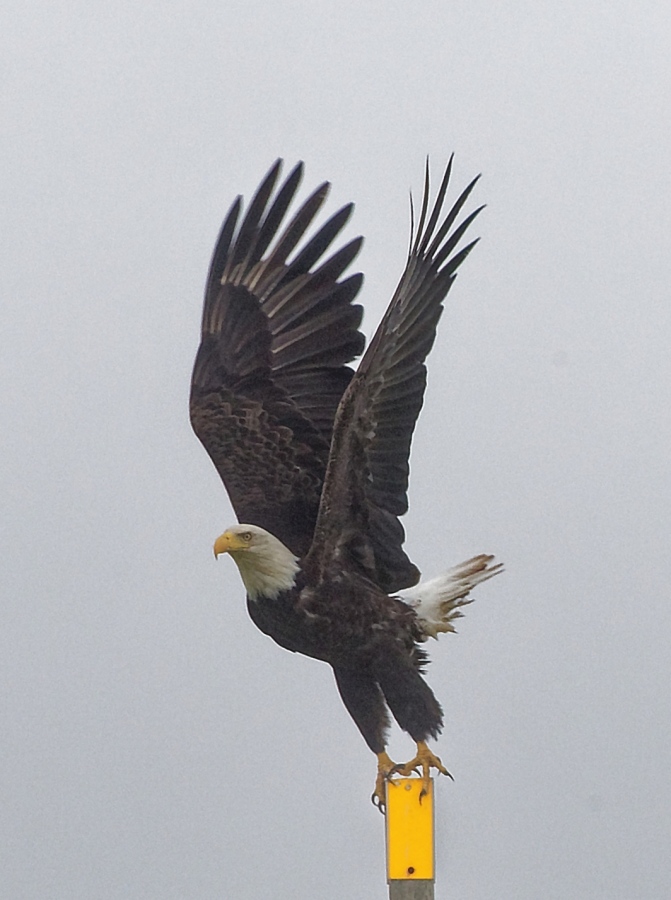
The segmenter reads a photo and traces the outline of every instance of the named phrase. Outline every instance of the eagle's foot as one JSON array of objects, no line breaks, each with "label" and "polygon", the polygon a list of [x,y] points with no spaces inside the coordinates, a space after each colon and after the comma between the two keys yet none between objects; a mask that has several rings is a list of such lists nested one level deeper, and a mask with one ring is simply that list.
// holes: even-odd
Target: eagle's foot
[{"label": "eagle's foot", "polygon": [[383,815],[386,811],[386,784],[390,777],[398,767],[384,750],[383,752],[376,754],[378,760],[377,775],[375,785],[375,789],[371,797],[372,802]]},{"label": "eagle's foot", "polygon": [[422,789],[420,793],[420,803],[423,796],[428,794],[430,787],[430,772],[431,768],[437,769],[440,773],[452,778],[452,776],[442,763],[439,757],[432,752],[423,740],[417,743],[417,753],[415,757],[407,763],[394,766],[389,775],[393,774],[397,774],[403,777],[408,777],[414,772],[420,774],[422,778]]}]

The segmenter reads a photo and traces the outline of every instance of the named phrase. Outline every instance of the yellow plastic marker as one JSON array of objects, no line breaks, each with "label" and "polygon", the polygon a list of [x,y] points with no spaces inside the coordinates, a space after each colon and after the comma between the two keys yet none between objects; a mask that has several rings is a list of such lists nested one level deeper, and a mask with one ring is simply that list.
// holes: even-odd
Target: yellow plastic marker
[{"label": "yellow plastic marker", "polygon": [[429,792],[420,799],[423,782],[421,778],[401,778],[388,781],[387,786],[386,828],[387,848],[387,875],[389,881],[400,880],[434,880],[434,809],[433,805],[434,785],[431,778]]}]

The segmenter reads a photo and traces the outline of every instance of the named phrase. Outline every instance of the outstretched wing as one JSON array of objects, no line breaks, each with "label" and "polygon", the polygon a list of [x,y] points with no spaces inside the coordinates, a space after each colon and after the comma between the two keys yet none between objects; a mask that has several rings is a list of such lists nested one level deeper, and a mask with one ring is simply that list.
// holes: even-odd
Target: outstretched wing
[{"label": "outstretched wing", "polygon": [[453,229],[456,218],[478,179],[468,185],[441,222],[441,213],[451,173],[451,157],[431,212],[428,216],[430,187],[427,161],[423,201],[416,236],[412,235],[408,262],[389,307],[339,407],[311,557],[318,567],[348,552],[389,594],[417,583],[419,572],[403,551],[404,531],[399,519],[408,509],[409,455],[412,435],[423,401],[426,382],[425,360],[432,347],[444,300],[456,276],[456,271],[477,241],[457,251],[459,241],[482,207],[478,208]]},{"label": "outstretched wing", "polygon": [[278,160],[263,180],[238,228],[242,202],[238,196],[222,226],[207,277],[200,343],[192,376],[190,411],[192,425],[223,480],[238,520],[266,528],[298,555],[304,555],[311,544],[336,410],[353,372],[346,364],[363,352],[364,336],[358,331],[363,309],[353,303],[363,278],[359,274],[338,280],[359,251],[363,239],[354,239],[324,261],[320,261],[352,213],[352,203],[340,210],[302,247],[298,246],[327,195],[330,184],[321,184],[285,226],[284,219],[301,179],[303,166],[299,162],[271,200],[282,162]]}]

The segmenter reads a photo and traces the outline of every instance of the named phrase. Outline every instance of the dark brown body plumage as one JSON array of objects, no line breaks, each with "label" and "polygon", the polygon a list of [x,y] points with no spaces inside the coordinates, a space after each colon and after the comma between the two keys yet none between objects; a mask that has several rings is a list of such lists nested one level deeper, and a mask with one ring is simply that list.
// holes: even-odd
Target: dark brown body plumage
[{"label": "dark brown body plumage", "polygon": [[400,599],[387,596],[369,580],[345,569],[333,573],[329,581],[314,586],[309,570],[299,572],[295,589],[281,593],[276,599],[248,599],[248,610],[257,627],[286,649],[325,661],[332,666],[342,699],[370,748],[377,753],[384,751],[388,721],[386,706],[391,710],[399,725],[417,741],[437,736],[442,726],[442,709],[420,674],[427,656],[419,644],[426,639],[418,623],[415,611]]},{"label": "dark brown body plumage", "polygon": [[391,594],[417,583],[420,574],[403,550],[404,533],[399,517],[406,513],[410,443],[426,385],[425,359],[433,343],[444,300],[458,268],[476,241],[457,251],[460,240],[478,209],[455,228],[455,221],[476,181],[469,184],[446,214],[441,213],[451,171],[451,160],[430,211],[428,166],[423,203],[404,272],[387,311],[355,374],[348,364],[363,351],[362,308],[353,302],[361,285],[361,275],[342,276],[362,245],[359,237],[319,262],[351,214],[351,204],[338,212],[308,241],[300,242],[327,194],[328,184],[318,188],[287,224],[283,222],[303,172],[299,163],[273,196],[280,167],[279,160],[264,179],[239,226],[241,200],[236,200],[222,227],[207,279],[201,339],[193,373],[190,409],[193,426],[223,479],[239,521],[260,526],[281,540],[302,562],[294,588],[275,597],[247,600],[253,622],[283,647],[331,663],[343,701],[373,751],[383,751],[389,710],[417,742],[438,734],[442,724],[441,708],[420,674],[426,658],[420,644],[425,638],[413,609]]}]

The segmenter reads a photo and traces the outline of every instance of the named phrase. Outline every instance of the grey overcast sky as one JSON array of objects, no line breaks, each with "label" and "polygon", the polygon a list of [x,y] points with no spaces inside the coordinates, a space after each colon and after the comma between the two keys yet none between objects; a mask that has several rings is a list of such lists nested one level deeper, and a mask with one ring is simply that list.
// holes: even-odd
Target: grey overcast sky
[{"label": "grey overcast sky", "polygon": [[[476,226],[483,239],[460,272],[430,358],[428,395],[413,444],[408,550],[427,577],[477,552],[496,552],[508,572],[480,589],[457,635],[433,644],[429,680],[446,709],[446,730],[436,748],[456,778],[437,784],[438,897],[479,900],[664,900],[671,896],[670,469],[671,11],[663,0],[455,2],[129,2],[8,2],[0,21],[2,246],[0,324],[2,537],[0,895],[13,900],[296,900],[385,899],[383,821],[369,802],[375,762],[341,705],[327,666],[280,650],[247,620],[241,583],[230,560],[213,561],[212,540],[233,518],[225,493],[187,421],[187,395],[206,269],[221,219],[236,193],[250,194],[276,156],[307,162],[306,192],[326,177],[334,183],[328,211],[352,199],[358,205],[346,236],[363,235],[365,330],[374,329],[403,266],[408,234],[408,189],[420,190],[426,153],[437,177],[450,151],[456,151],[455,187],[484,172],[473,200],[489,204]],[[407,758],[411,742],[396,734],[391,754]]]}]

